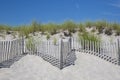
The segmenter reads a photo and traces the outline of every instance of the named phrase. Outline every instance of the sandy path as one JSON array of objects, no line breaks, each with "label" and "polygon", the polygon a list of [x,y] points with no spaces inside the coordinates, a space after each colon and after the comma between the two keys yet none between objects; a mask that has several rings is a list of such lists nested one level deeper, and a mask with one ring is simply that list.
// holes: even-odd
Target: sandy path
[{"label": "sandy path", "polygon": [[99,58],[95,56],[89,54],[81,53],[77,52],[77,59],[74,66],[73,65],[65,68],[63,70],[59,70],[59,69],[51,65],[47,62],[43,60],[39,57],[38,56],[34,56],[28,55],[24,57],[17,62],[12,65],[9,69],[0,69],[0,80],[120,80],[120,66],[114,65]]}]

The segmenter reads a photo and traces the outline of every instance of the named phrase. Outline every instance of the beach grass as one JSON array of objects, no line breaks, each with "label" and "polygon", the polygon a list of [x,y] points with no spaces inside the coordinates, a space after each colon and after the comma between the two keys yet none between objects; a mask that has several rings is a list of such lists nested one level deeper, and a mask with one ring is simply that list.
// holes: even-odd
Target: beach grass
[{"label": "beach grass", "polygon": [[120,32],[120,24],[116,22],[107,22],[106,20],[94,21],[96,22],[89,21],[78,23],[76,23],[70,20],[66,21],[60,24],[53,23],[49,23],[45,24],[39,23],[35,21],[32,21],[32,23],[28,25],[22,25],[14,27],[7,25],[5,25],[1,24],[0,27],[0,32],[6,31],[4,32],[9,33],[9,31],[18,31],[20,35],[24,35],[27,39],[28,38],[30,33],[33,33],[31,34],[35,35],[35,32],[42,32],[40,33],[45,34],[46,32],[50,34],[51,35],[53,35],[61,31],[64,31],[68,30],[70,34],[71,33],[74,33],[78,31],[82,33],[85,32],[86,32],[86,28],[95,28],[90,32],[94,32],[98,31],[100,33],[98,34],[104,33],[108,35],[112,35],[113,31],[115,32],[116,36],[119,36]]}]

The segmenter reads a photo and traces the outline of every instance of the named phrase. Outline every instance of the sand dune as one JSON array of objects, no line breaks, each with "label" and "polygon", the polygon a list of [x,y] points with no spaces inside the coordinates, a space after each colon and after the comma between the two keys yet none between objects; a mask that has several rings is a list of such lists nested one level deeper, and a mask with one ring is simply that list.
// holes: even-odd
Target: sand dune
[{"label": "sand dune", "polygon": [[26,56],[22,58],[18,61],[13,64],[10,68],[4,68],[0,69],[0,80],[120,80],[120,67],[116,65],[114,65],[99,58],[95,56],[88,54],[76,52],[77,58],[75,65],[70,66],[65,68],[61,70],[53,66],[49,63],[45,61],[41,58],[37,56],[29,55]]}]

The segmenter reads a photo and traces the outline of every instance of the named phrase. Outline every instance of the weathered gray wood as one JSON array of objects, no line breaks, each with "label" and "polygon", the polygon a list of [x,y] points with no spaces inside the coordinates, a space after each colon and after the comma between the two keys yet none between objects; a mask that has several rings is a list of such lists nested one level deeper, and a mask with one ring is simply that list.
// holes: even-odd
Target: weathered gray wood
[{"label": "weathered gray wood", "polygon": [[[120,54],[120,50],[119,43],[120,45],[119,40],[118,38],[118,41],[116,43],[112,42],[111,44],[110,41],[106,42],[101,41],[103,42],[96,42],[83,40],[82,37],[80,41],[82,42],[79,42],[79,40],[75,38],[70,39],[73,41],[71,41],[72,47],[72,49],[74,49],[81,52],[83,51],[85,53],[90,53],[100,57],[101,58],[102,58],[109,61],[113,63],[117,63],[119,60],[119,66],[120,64],[120,56],[119,58]],[[82,46],[82,50],[81,51],[80,46]],[[82,43],[83,44],[78,44],[78,43]]]},{"label": "weathered gray wood", "polygon": [[63,46],[63,41],[61,39],[61,45],[60,58],[60,69],[64,68],[63,67],[63,55],[62,52],[63,54],[63,50],[64,44]]},{"label": "weathered gray wood", "polygon": [[119,59],[118,63],[120,66],[120,40],[119,39],[117,40],[118,44],[118,61]]},{"label": "weathered gray wood", "polygon": [[20,49],[19,45],[20,47],[19,42],[18,40],[20,39],[15,39],[17,40],[7,41],[0,41],[0,63],[4,61],[6,61],[13,58],[14,57],[20,54]]},{"label": "weathered gray wood", "polygon": [[[118,61],[120,65],[120,54],[119,54],[120,52],[119,41],[115,43],[105,42],[95,42],[81,39],[79,42],[79,40],[75,38],[70,38],[72,39],[65,42],[62,40],[58,40],[58,41],[55,46],[52,40],[41,41],[41,43],[40,44],[36,43],[37,41],[36,39],[35,42],[35,50],[32,50],[32,45],[30,45],[30,49],[28,53],[32,55],[36,55],[40,56],[53,65],[57,66],[61,69],[65,66],[66,62],[67,60],[68,62],[72,60],[72,58],[67,59],[69,55],[70,54],[72,49],[73,49],[77,50],[81,52],[93,54],[100,57],[113,63],[118,63]],[[0,40],[0,62],[11,59],[16,56],[20,55],[22,53],[26,53],[26,51],[28,51],[25,44],[27,43],[22,39],[16,39],[18,40],[8,41],[3,41],[1,42]]]}]

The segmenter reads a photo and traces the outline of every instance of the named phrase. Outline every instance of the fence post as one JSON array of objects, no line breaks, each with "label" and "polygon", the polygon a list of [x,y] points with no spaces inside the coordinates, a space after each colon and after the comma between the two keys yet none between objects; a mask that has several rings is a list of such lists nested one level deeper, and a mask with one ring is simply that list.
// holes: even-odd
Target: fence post
[{"label": "fence post", "polygon": [[64,68],[63,67],[63,45],[64,47],[63,42],[61,38],[61,44],[60,57],[60,69]]},{"label": "fence post", "polygon": [[[74,64],[73,61],[74,63],[74,54],[72,54],[71,47],[71,43],[70,39],[61,39],[61,47],[60,60],[60,69],[61,69],[69,65]],[[71,59],[73,60],[68,60]],[[70,57],[71,56],[73,57]]]},{"label": "fence post", "polygon": [[71,36],[69,40],[70,44],[70,51],[72,48],[72,38]]},{"label": "fence post", "polygon": [[25,46],[24,43],[24,38],[22,34],[22,54],[26,53],[24,51]]},{"label": "fence post", "polygon": [[119,39],[117,39],[118,43],[118,65],[120,65],[120,46]]}]

